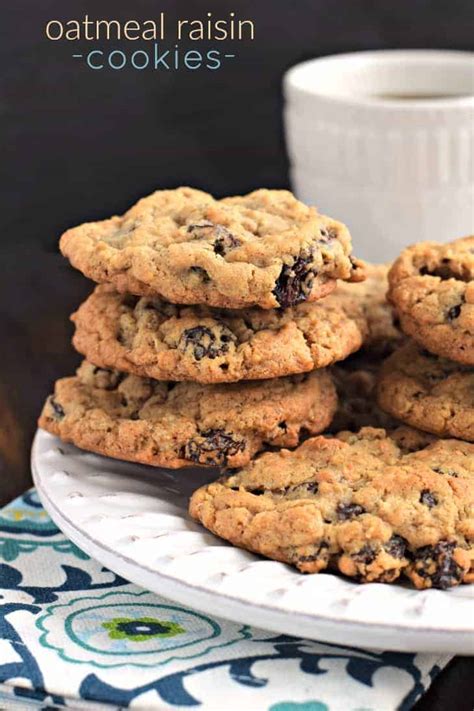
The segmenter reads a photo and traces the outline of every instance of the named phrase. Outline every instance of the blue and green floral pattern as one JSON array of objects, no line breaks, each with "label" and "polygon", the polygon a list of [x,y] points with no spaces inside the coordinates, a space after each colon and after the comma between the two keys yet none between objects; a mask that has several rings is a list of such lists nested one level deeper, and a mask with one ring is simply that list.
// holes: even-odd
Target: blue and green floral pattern
[{"label": "blue and green floral pattern", "polygon": [[[58,604],[48,607],[45,614],[38,617],[36,625],[43,633],[39,639],[40,644],[46,648],[54,649],[64,660],[74,663],[87,663],[94,667],[141,666],[154,666],[160,664],[168,664],[174,660],[201,657],[208,651],[216,647],[228,646],[250,636],[249,628],[226,623],[226,634],[224,639],[221,625],[216,621],[202,614],[170,604],[162,604],[155,594],[136,590],[123,590],[94,597],[83,596],[71,598],[66,604]],[[65,623],[60,627],[56,624],[58,614]]]},{"label": "blue and green floral pattern", "polygon": [[244,708],[266,711],[356,711],[410,709],[450,657],[356,650],[352,645],[336,646],[272,633],[212,618],[137,588],[86,556],[62,535],[44,511],[33,490],[0,511],[0,709],[57,709],[63,707],[91,709],[186,709],[239,711]]},{"label": "blue and green floral pattern", "polygon": [[62,535],[41,505],[35,490],[31,490],[0,511],[0,559],[8,562],[16,560],[23,553],[32,553],[43,547],[50,548],[61,555],[67,555],[84,560],[89,557]]},{"label": "blue and green floral pattern", "polygon": [[155,617],[118,617],[102,623],[102,627],[108,630],[108,635],[110,639],[117,640],[128,640],[132,642],[146,642],[153,638],[163,639],[173,637],[179,634],[185,634],[186,630],[181,625],[176,622],[159,619]]}]

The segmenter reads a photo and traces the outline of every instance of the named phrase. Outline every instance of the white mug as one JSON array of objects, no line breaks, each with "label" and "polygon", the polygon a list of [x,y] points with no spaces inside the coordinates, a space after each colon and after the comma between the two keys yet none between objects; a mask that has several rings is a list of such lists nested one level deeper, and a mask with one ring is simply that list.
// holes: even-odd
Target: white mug
[{"label": "white mug", "polygon": [[474,54],[467,52],[419,50],[389,50],[370,52],[360,52],[309,60],[290,69],[284,77],[285,127],[292,185],[296,194],[301,200],[346,223],[351,231],[357,256],[379,262],[393,259],[404,246],[422,240],[446,241],[474,232]]}]

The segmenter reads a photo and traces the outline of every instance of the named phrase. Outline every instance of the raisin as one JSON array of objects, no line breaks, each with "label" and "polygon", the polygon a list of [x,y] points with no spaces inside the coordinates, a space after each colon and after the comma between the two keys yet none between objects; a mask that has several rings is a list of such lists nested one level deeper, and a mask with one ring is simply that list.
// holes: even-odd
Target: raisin
[{"label": "raisin", "polygon": [[190,268],[190,272],[194,274],[199,277],[202,281],[204,283],[208,283],[212,280],[206,270],[198,266],[194,266]]},{"label": "raisin", "polygon": [[429,507],[427,508],[432,508],[438,504],[438,500],[428,489],[424,489],[421,493],[420,498],[420,502]]},{"label": "raisin", "polygon": [[310,266],[313,260],[313,253],[310,251],[304,251],[296,258],[291,265],[284,265],[276,282],[273,292],[280,306],[284,308],[295,305],[306,300],[310,294],[314,280],[315,274],[315,270]]},{"label": "raisin", "polygon": [[433,588],[447,589],[461,582],[463,574],[463,570],[455,561],[453,555],[456,543],[447,541],[441,541],[434,545],[425,546],[417,550],[414,555],[415,565],[415,569],[420,577],[430,580]]},{"label": "raisin", "polygon": [[398,559],[402,559],[405,555],[406,547],[406,542],[401,536],[397,535],[393,535],[384,547],[387,553],[388,553],[393,557]]},{"label": "raisin", "polygon": [[366,544],[356,553],[352,554],[352,558],[357,562],[365,564],[363,565],[368,565],[374,561],[376,557],[377,553],[373,546]]},{"label": "raisin", "polygon": [[214,252],[219,255],[223,256],[233,249],[241,245],[241,242],[230,233],[226,236],[218,237],[214,243]]},{"label": "raisin", "polygon": [[361,506],[357,504],[353,503],[345,504],[342,503],[337,506],[336,512],[339,520],[346,520],[360,515],[364,513],[365,509]]},{"label": "raisin", "polygon": [[182,352],[191,351],[194,358],[198,361],[205,357],[214,359],[228,352],[230,343],[237,341],[235,335],[226,326],[222,325],[215,332],[205,326],[197,326],[183,331],[178,343],[178,347]]},{"label": "raisin", "polygon": [[230,231],[220,225],[219,228],[216,232],[216,238],[214,242],[213,248],[215,253],[221,256],[225,256],[228,252],[236,248],[241,245],[241,241],[233,235]]},{"label": "raisin", "polygon": [[209,429],[201,433],[197,438],[189,440],[183,449],[183,457],[199,464],[216,464],[225,465],[229,457],[234,456],[245,449],[245,441],[241,439],[234,439],[232,435],[220,429]]},{"label": "raisin", "polygon": [[448,310],[447,315],[446,317],[448,321],[452,321],[456,319],[460,316],[461,313],[462,303],[461,303],[452,307]]},{"label": "raisin", "polygon": [[199,239],[214,239],[213,246],[215,254],[223,256],[229,251],[241,245],[241,241],[234,236],[227,228],[221,225],[206,220],[199,223],[189,225],[187,229],[187,233],[191,233]]},{"label": "raisin", "polygon": [[53,396],[50,396],[49,401],[49,403],[53,411],[53,412],[55,419],[62,420],[65,416],[65,412],[62,406],[57,402]]},{"label": "raisin", "polygon": [[381,550],[385,550],[392,557],[400,560],[404,558],[406,544],[402,537],[395,535],[382,547],[376,544],[367,544],[356,553],[351,555],[352,559],[358,564],[358,573],[356,577],[360,580],[383,582],[393,582],[399,575],[399,571],[397,566],[380,571],[376,575],[376,571],[368,571],[364,569],[375,561]]}]

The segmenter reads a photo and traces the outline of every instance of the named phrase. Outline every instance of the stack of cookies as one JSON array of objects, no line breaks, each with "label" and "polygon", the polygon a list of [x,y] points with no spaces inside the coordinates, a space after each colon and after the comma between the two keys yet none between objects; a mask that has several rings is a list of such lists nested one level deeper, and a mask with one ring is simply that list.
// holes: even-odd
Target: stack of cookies
[{"label": "stack of cookies", "polygon": [[327,429],[336,410],[337,394],[327,367],[356,351],[362,344],[367,330],[364,318],[322,298],[334,291],[338,279],[358,280],[364,277],[361,265],[350,256],[351,240],[346,226],[300,203],[287,191],[258,190],[246,196],[217,200],[206,193],[188,188],[159,191],[141,200],[123,216],[72,228],[61,237],[61,250],[77,268],[100,284],[72,318],[75,324],[74,347],[87,358],[74,377],[60,380],[45,406],[39,425],[87,450],[132,461],[175,468],[192,464],[243,467],[264,447],[296,447],[302,432],[314,435]]},{"label": "stack of cookies", "polygon": [[[448,587],[472,580],[474,446],[457,430],[442,430],[443,440],[425,432],[431,428],[403,414],[388,390],[387,379],[407,347],[395,320],[392,306],[386,299],[388,267],[363,265],[351,256],[351,238],[345,226],[300,203],[287,191],[258,190],[246,196],[217,200],[202,191],[182,188],[158,192],[140,201],[123,216],[70,229],[61,239],[61,249],[75,267],[100,284],[72,318],[75,324],[74,346],[86,358],[75,376],[58,381],[40,416],[40,426],[79,447],[117,458],[175,468],[191,465],[220,466],[228,469],[221,478],[193,493],[189,513],[213,532],[236,545],[293,565],[303,573],[334,569],[360,582],[392,582],[404,574],[418,587]],[[390,298],[396,308],[403,331],[409,332],[394,286],[400,259],[390,271]],[[466,303],[472,274],[463,271]]]}]

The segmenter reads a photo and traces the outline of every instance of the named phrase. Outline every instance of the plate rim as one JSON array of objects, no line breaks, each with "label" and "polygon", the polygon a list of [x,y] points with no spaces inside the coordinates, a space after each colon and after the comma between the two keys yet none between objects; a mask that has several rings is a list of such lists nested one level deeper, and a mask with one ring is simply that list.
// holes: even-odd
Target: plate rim
[{"label": "plate rim", "polygon": [[[302,626],[306,624],[335,627],[341,630],[345,628],[351,637],[358,629],[362,635],[367,632],[398,637],[400,643],[408,637],[426,635],[432,638],[445,638],[461,642],[465,638],[466,644],[454,644],[450,647],[457,653],[474,653],[474,626],[454,630],[446,627],[419,625],[414,627],[408,623],[386,623],[374,620],[368,620],[361,622],[324,615],[312,614],[296,610],[285,610],[269,601],[259,603],[245,600],[226,592],[214,591],[203,585],[184,581],[178,577],[151,568],[130,558],[101,541],[96,541],[89,533],[82,530],[65,514],[59,510],[42,486],[41,475],[35,460],[38,453],[39,443],[43,433],[60,442],[58,438],[39,428],[35,434],[31,451],[31,469],[34,483],[41,501],[51,518],[61,531],[91,557],[136,585],[143,587],[143,583],[133,580],[134,575],[112,566],[109,561],[104,561],[101,556],[102,550],[105,555],[121,562],[127,569],[144,571],[148,575],[163,583],[167,590],[161,593],[155,588],[155,592],[201,611],[245,624],[255,624],[247,622],[249,611],[253,619],[261,612],[275,617],[277,622],[283,622],[266,628],[280,632],[285,628],[283,618],[291,614]],[[211,599],[208,606],[189,602],[189,594],[217,599],[242,611],[242,616],[216,610]],[[441,651],[431,644],[422,644],[417,651]],[[409,650],[404,644],[390,645],[396,651],[414,651],[411,645]],[[178,589],[178,596],[168,590],[170,586]],[[379,648],[388,649],[383,643]],[[372,644],[362,645],[367,649]],[[425,590],[418,592],[426,593],[431,591]],[[318,637],[319,641],[324,641],[323,637]],[[378,648],[375,642],[372,648]],[[287,631],[286,634],[295,634]],[[330,643],[335,641],[327,639]]]}]

